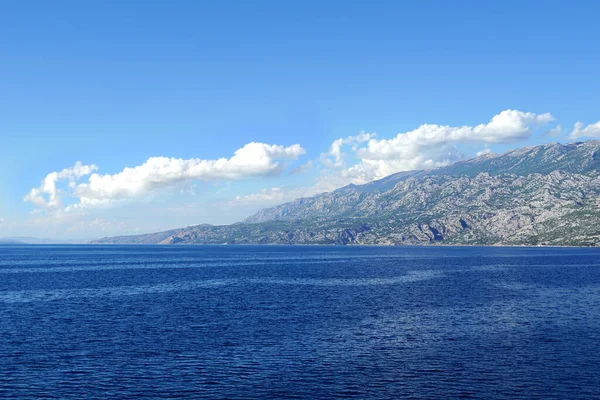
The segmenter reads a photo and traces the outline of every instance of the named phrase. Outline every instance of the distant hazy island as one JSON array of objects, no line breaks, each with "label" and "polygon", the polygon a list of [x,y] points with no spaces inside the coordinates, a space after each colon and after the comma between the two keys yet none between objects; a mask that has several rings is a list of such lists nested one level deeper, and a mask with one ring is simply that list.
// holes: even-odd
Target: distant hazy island
[{"label": "distant hazy island", "polygon": [[297,200],[260,211],[242,222],[223,226],[201,225],[151,234],[105,238],[91,243],[118,244],[336,244],[345,245],[364,244],[405,245],[428,244],[548,245],[600,246],[600,141],[588,141],[563,145],[558,143],[518,149],[500,155],[488,154],[437,169],[403,172],[363,185],[350,185],[335,191]]}]

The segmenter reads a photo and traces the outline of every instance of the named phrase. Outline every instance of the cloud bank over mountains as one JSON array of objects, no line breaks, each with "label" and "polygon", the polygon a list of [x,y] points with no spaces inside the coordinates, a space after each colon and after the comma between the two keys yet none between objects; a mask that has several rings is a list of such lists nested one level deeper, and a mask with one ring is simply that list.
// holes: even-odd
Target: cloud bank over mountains
[{"label": "cloud bank over mountains", "polygon": [[336,139],[320,157],[313,156],[294,167],[292,163],[305,155],[306,151],[299,143],[288,146],[252,142],[235,151],[232,157],[208,160],[197,158],[186,159],[167,157],[150,157],[141,165],[124,168],[115,174],[101,174],[97,165],[78,162],[69,168],[50,173],[24,196],[24,200],[36,206],[38,211],[44,211],[48,214],[91,210],[97,207],[105,207],[124,200],[147,199],[150,195],[194,181],[230,182],[246,180],[250,178],[307,175],[304,183],[286,186],[287,180],[276,187],[264,188],[254,193],[235,195],[223,204],[229,207],[239,206],[259,208],[277,203],[332,190],[351,183],[362,184],[397,172],[420,169],[429,169],[447,165],[475,154],[463,154],[461,146],[480,147],[472,152],[479,155],[491,152],[489,146],[516,143],[531,139],[543,129],[543,136],[554,138],[575,139],[582,137],[600,137],[600,122],[588,125],[577,122],[571,132],[549,124],[555,120],[553,114],[526,112],[508,109],[496,114],[488,121],[472,126],[455,126],[432,124],[423,124],[410,131],[401,132],[390,138],[380,138],[374,133],[361,132],[356,135]]},{"label": "cloud bank over mountains", "polygon": [[[397,172],[421,169],[430,169],[450,164],[465,157],[456,146],[460,144],[481,144],[485,145],[514,143],[527,139],[534,133],[536,128],[543,126],[555,119],[550,113],[538,114],[513,110],[505,110],[494,116],[488,123],[475,126],[452,126],[432,124],[424,124],[411,131],[399,133],[391,139],[376,139],[374,134],[361,133],[358,136],[335,140],[328,153],[324,155],[329,165],[338,169],[335,173],[326,174],[320,182],[325,186],[324,181],[353,183],[358,184],[381,178]],[[352,144],[351,152],[357,162],[349,166],[343,162],[349,156],[343,153],[342,147],[347,144]]]}]

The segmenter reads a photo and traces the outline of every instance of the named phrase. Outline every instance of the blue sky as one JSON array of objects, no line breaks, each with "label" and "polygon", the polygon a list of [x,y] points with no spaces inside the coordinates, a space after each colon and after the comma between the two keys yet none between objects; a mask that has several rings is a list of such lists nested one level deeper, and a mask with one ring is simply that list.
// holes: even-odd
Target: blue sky
[{"label": "blue sky", "polygon": [[[241,219],[260,208],[350,183],[359,183],[405,169],[434,167],[485,151],[501,152],[511,148],[553,141],[567,142],[600,136],[600,80],[598,6],[593,2],[523,1],[318,2],[82,1],[1,1],[0,5],[0,236],[94,237],[152,231],[201,223],[230,223]],[[238,159],[228,159],[249,143],[262,144],[247,148]],[[53,171],[53,189],[40,184]],[[346,137],[335,154],[333,142]],[[143,167],[122,175],[125,168]],[[497,122],[485,127],[498,114]]]}]

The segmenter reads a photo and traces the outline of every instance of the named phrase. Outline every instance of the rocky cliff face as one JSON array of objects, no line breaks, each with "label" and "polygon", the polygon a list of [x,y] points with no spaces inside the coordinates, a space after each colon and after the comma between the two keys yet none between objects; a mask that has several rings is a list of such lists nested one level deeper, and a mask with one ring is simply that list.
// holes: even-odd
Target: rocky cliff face
[{"label": "rocky cliff face", "polygon": [[566,145],[554,144],[520,149],[501,155],[487,155],[435,170],[402,172],[362,186],[351,185],[332,192],[298,200],[258,212],[242,223],[225,226],[201,225],[158,234],[104,239],[99,243],[253,243],[328,244],[495,244],[600,245],[600,141],[590,141]]}]

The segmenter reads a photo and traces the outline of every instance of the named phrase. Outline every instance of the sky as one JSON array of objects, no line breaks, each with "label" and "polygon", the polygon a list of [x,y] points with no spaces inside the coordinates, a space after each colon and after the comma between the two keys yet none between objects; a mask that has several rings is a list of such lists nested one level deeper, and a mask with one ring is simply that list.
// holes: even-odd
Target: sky
[{"label": "sky", "polygon": [[485,152],[499,153],[518,147],[553,142],[567,143],[600,137],[600,27],[597,21],[600,4],[581,1],[252,1],[57,1],[1,0],[0,5],[0,237],[92,238],[157,231],[204,223],[223,224],[239,221],[260,209],[297,198],[377,179],[395,172],[441,166]]}]

